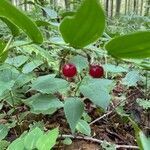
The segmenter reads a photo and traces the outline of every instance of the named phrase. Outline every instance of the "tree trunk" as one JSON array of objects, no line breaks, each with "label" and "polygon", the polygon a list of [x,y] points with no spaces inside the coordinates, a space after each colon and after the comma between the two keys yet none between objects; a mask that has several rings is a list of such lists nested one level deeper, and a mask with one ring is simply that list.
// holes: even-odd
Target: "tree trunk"
[{"label": "tree trunk", "polygon": [[140,13],[139,12],[139,0],[137,0],[136,10],[136,14]]},{"label": "tree trunk", "polygon": [[132,10],[133,2],[132,4],[133,0],[129,0],[128,4],[129,8],[128,7],[129,11],[129,14],[132,14],[130,13],[134,10]]},{"label": "tree trunk", "polygon": [[145,16],[149,16],[150,4],[150,0],[147,0],[146,4],[145,15]]},{"label": "tree trunk", "polygon": [[125,16],[127,13],[127,8],[128,4],[127,6],[128,2],[129,1],[125,0]]},{"label": "tree trunk", "polygon": [[109,14],[109,0],[106,0],[106,2],[105,6],[107,17]]},{"label": "tree trunk", "polygon": [[24,10],[27,11],[27,0],[24,0]]},{"label": "tree trunk", "polygon": [[[40,0],[40,3],[42,7],[45,7],[45,0]],[[42,11],[43,17],[47,18],[47,14],[42,8]],[[50,36],[48,31],[46,31],[46,37],[49,38],[49,36]],[[48,30],[48,27],[46,25],[45,30]]]},{"label": "tree trunk", "polygon": [[114,1],[112,0],[111,0],[111,19],[113,16],[113,10],[114,6],[113,8]]},{"label": "tree trunk", "polygon": [[134,13],[138,14],[138,4],[139,0],[134,0],[133,6],[134,5],[133,9]]},{"label": "tree trunk", "polygon": [[66,10],[69,10],[70,8],[69,0],[65,0],[65,4]]},{"label": "tree trunk", "polygon": [[143,3],[144,5],[143,0],[141,0],[140,13],[141,17],[143,14]]},{"label": "tree trunk", "polygon": [[116,0],[116,16],[119,16],[120,12],[121,4],[121,0]]},{"label": "tree trunk", "polygon": [[134,4],[133,8],[134,14],[136,11],[136,4],[137,6],[136,0],[134,0]]}]

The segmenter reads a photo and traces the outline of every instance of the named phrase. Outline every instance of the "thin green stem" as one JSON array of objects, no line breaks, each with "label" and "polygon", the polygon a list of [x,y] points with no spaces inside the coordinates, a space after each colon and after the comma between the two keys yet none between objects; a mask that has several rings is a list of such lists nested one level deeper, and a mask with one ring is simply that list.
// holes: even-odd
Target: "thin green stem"
[{"label": "thin green stem", "polygon": [[11,46],[11,42],[12,42],[14,37],[12,36],[11,36],[3,51],[1,54],[2,56],[4,52],[5,53],[7,51],[8,51],[10,44]]},{"label": "thin green stem", "polygon": [[82,83],[85,76],[80,80],[80,81],[74,91],[74,92],[75,97]]},{"label": "thin green stem", "polygon": [[[106,55],[104,58],[105,58],[105,65],[109,64],[108,63],[108,60]],[[105,76],[106,80],[108,77],[108,73],[109,72],[105,71]]]},{"label": "thin green stem", "polygon": [[148,94],[148,72],[146,70],[146,78],[145,91],[145,96],[147,100]]},{"label": "thin green stem", "polygon": [[104,31],[104,36],[110,40],[111,39],[113,39],[105,32]]},{"label": "thin green stem", "polygon": [[68,54],[68,51],[65,51],[65,52],[61,58],[59,65],[59,69],[58,76],[61,76],[61,69],[63,65],[65,62],[65,60]]},{"label": "thin green stem", "polygon": [[11,98],[13,109],[16,110],[15,105],[14,99],[13,96],[13,92],[11,90],[9,93]]},{"label": "thin green stem", "polygon": [[[33,42],[27,42],[29,43],[25,43],[21,45],[18,45],[17,47],[21,47],[33,44]],[[16,46],[13,46],[8,49],[12,49],[16,47]]]},{"label": "thin green stem", "polygon": [[[15,112],[17,111],[15,104],[13,93],[12,91],[8,92],[10,93],[11,100],[12,102],[13,108]],[[17,114],[16,113],[17,124],[18,126],[20,124],[20,120]]]}]

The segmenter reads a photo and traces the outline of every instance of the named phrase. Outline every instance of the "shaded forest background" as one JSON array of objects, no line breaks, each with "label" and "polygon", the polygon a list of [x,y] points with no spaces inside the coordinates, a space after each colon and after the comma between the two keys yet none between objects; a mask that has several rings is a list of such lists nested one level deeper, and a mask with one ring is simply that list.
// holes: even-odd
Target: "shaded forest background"
[{"label": "shaded forest background", "polygon": [[[131,15],[131,14],[143,16],[149,16],[150,14],[150,0],[100,0],[103,6],[106,11],[106,13],[108,17],[112,17],[122,15]],[[39,3],[44,6],[45,5],[49,5],[55,9],[59,9],[73,10],[79,3],[80,5],[81,0],[10,0],[15,6],[19,6],[22,9],[26,11],[28,11],[32,10],[34,6],[30,4],[32,4],[35,2]]]}]

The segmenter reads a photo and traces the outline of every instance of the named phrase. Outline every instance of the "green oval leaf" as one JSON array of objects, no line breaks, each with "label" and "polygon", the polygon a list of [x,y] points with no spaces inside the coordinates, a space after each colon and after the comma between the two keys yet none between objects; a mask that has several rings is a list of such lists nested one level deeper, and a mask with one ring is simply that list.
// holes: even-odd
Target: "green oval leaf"
[{"label": "green oval leaf", "polygon": [[58,139],[59,132],[58,128],[56,128],[50,131],[46,134],[45,134],[39,138],[36,144],[37,149],[40,150],[49,150],[53,148],[56,143],[57,137]]},{"label": "green oval leaf", "polygon": [[139,32],[126,35],[118,37],[113,39],[109,42],[107,43],[105,47],[108,52],[108,54],[112,55],[113,57],[124,58],[130,58],[137,59],[146,58],[150,57],[150,32],[146,31],[148,32],[144,31],[146,32]]},{"label": "green oval leaf", "polygon": [[84,120],[80,119],[76,127],[77,130],[82,133],[88,136],[91,136],[91,129],[89,124]]},{"label": "green oval leaf", "polygon": [[23,13],[17,9],[13,6],[12,7],[11,3],[6,0],[0,0],[0,17],[6,18],[8,20],[15,25],[21,29],[31,38],[33,42],[37,43],[41,43],[43,42],[43,38],[41,33],[34,22],[30,19]]},{"label": "green oval leaf", "polygon": [[38,77],[35,81],[34,80],[31,86],[32,88],[33,89],[45,94],[52,94],[59,91],[60,92],[66,90],[68,86],[68,82],[65,80],[59,78],[55,78],[55,75],[53,74],[49,75],[47,75]]},{"label": "green oval leaf", "polygon": [[30,106],[32,114],[33,113],[38,114],[42,113],[43,114],[50,114],[54,112],[58,109],[62,107],[63,107],[63,103],[60,101],[55,97],[51,95],[47,95],[37,94],[33,96],[26,100],[24,100],[24,103],[29,106]]},{"label": "green oval leaf", "polygon": [[22,139],[20,138],[17,139],[11,143],[7,149],[8,150],[24,150],[24,144]]},{"label": "green oval leaf", "polygon": [[43,64],[43,61],[36,59],[34,61],[34,59],[30,62],[25,64],[23,68],[22,67],[22,72],[25,74],[32,72],[33,70]]},{"label": "green oval leaf", "polygon": [[72,140],[69,138],[65,138],[63,142],[63,144],[67,145],[71,145],[72,144]]},{"label": "green oval leaf", "polygon": [[72,133],[76,132],[75,131],[76,126],[83,113],[84,109],[84,105],[82,101],[81,103],[81,100],[77,98],[69,98],[65,100],[64,109],[65,115],[70,126]]},{"label": "green oval leaf", "polygon": [[79,88],[80,92],[86,97],[90,99],[94,104],[104,109],[105,111],[110,103],[111,98],[110,94],[109,94],[113,86],[113,82],[112,80],[102,79],[94,79],[86,77],[83,80],[83,81],[80,87]]},{"label": "green oval leaf", "polygon": [[0,126],[0,141],[4,139],[7,135],[9,130],[7,126],[2,124]]},{"label": "green oval leaf", "polygon": [[141,80],[141,78],[139,72],[139,71],[134,70],[129,72],[128,72],[125,77],[125,78],[122,79],[124,85],[126,85],[130,87],[131,86],[137,86],[137,82]]},{"label": "green oval leaf", "polygon": [[69,43],[72,47],[77,48],[82,48],[92,43],[98,39],[100,37],[104,30],[105,24],[105,16],[103,11],[99,2],[99,0],[84,0],[81,6],[75,14],[74,16],[69,16],[65,17],[60,26],[60,31],[66,43]]},{"label": "green oval leaf", "polygon": [[27,134],[24,138],[24,144],[25,148],[29,150],[30,149],[35,149],[36,148],[36,144],[38,140],[42,135],[43,137],[43,130],[42,132],[40,128],[36,127],[36,128]]},{"label": "green oval leaf", "polygon": [[21,55],[16,56],[11,58],[7,58],[6,60],[6,64],[7,63],[13,66],[18,67],[22,66],[24,64],[28,61],[29,57],[27,56]]},{"label": "green oval leaf", "polygon": [[[142,131],[139,132],[139,136],[142,146],[142,147],[139,148],[146,150],[149,150],[150,142],[150,138],[147,138]],[[141,146],[140,143],[139,146]]]}]

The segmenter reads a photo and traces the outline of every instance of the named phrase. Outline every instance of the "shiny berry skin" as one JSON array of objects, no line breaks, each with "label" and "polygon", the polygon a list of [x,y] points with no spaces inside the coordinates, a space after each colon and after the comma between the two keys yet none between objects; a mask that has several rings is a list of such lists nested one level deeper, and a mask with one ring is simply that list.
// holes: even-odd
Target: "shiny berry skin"
[{"label": "shiny berry skin", "polygon": [[89,72],[90,76],[92,76],[94,78],[101,78],[104,74],[104,70],[102,66],[96,65],[91,65],[90,68]]},{"label": "shiny berry skin", "polygon": [[64,76],[70,78],[74,77],[77,73],[77,70],[75,65],[70,63],[66,64],[62,67],[62,72]]}]

